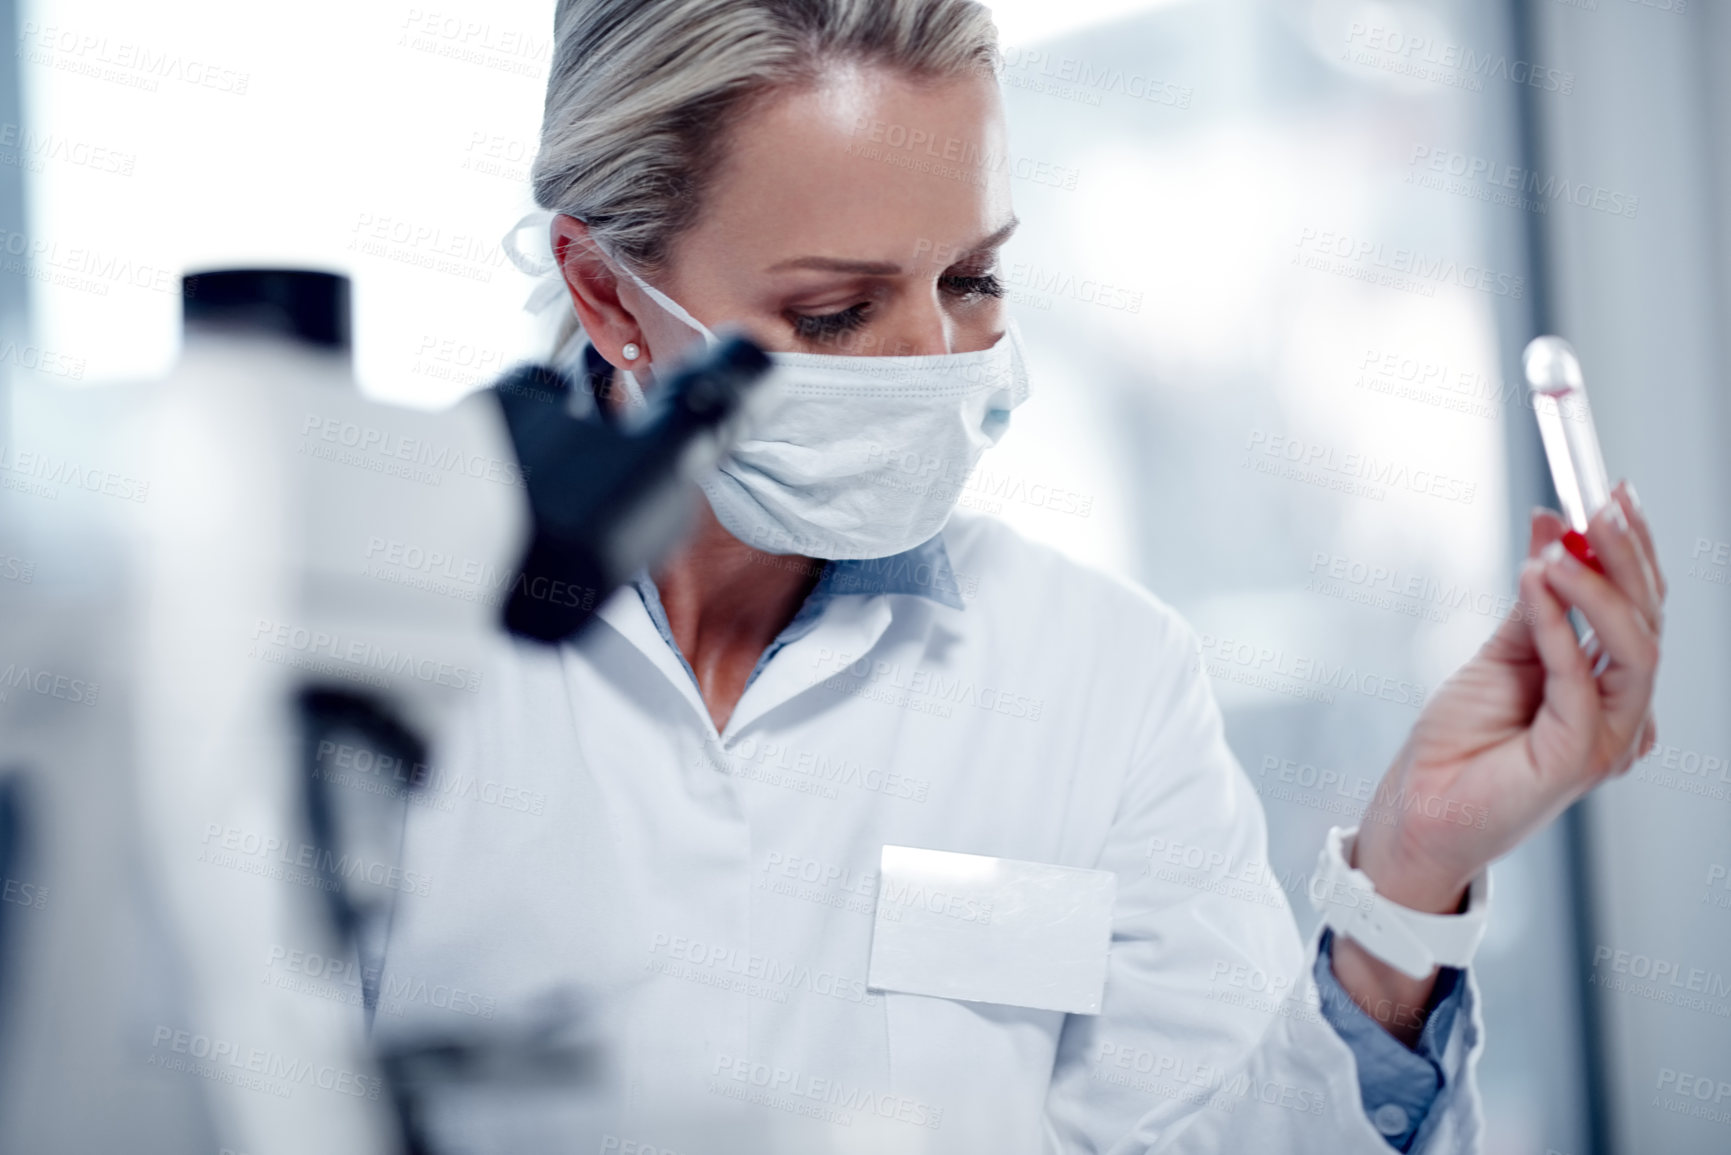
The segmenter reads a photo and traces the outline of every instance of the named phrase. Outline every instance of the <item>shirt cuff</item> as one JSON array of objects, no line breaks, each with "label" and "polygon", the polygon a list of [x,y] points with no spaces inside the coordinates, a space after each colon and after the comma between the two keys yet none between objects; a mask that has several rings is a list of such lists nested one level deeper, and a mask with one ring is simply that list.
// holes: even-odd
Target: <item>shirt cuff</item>
[{"label": "shirt cuff", "polygon": [[[1319,943],[1314,973],[1322,1014],[1354,1054],[1364,1109],[1373,1126],[1395,1150],[1407,1152],[1446,1081],[1441,1060],[1465,991],[1461,968],[1440,967],[1430,1004],[1421,1033],[1416,1049],[1409,1050],[1353,1001],[1340,985],[1332,969],[1333,929],[1325,929]],[[1415,1013],[1402,1007],[1397,1013],[1408,1016]]]}]

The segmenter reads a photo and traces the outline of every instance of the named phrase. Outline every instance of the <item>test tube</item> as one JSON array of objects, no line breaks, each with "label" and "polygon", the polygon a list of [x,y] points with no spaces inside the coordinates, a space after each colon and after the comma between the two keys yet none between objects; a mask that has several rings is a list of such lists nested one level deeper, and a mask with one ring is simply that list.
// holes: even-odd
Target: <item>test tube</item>
[{"label": "test tube", "polygon": [[1533,339],[1523,352],[1523,365],[1539,430],[1562,511],[1569,526],[1563,537],[1564,547],[1578,559],[1602,574],[1603,568],[1584,536],[1590,518],[1612,498],[1577,355],[1568,342],[1550,334]]}]

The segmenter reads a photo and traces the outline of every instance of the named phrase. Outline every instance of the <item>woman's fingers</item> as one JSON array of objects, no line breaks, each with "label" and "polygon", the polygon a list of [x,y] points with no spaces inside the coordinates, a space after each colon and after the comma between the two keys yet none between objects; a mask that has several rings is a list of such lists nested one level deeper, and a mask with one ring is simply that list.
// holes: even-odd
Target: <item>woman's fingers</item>
[{"label": "woman's fingers", "polygon": [[1597,726],[1599,715],[1599,688],[1592,674],[1591,663],[1580,647],[1565,605],[1550,588],[1546,578],[1547,563],[1534,558],[1523,565],[1519,580],[1521,599],[1531,610],[1531,630],[1534,645],[1546,675],[1545,698],[1557,711],[1561,721],[1572,728]]},{"label": "woman's fingers", "polygon": [[1614,496],[1589,523],[1587,535],[1612,580],[1631,597],[1647,619],[1649,626],[1657,633],[1662,630],[1663,602],[1653,561],[1648,552],[1648,543],[1636,530],[1624,502]]},{"label": "woman's fingers", "polygon": [[[1532,513],[1529,558],[1520,575],[1521,600],[1527,605],[1531,641],[1546,671],[1545,699],[1562,729],[1605,753],[1611,762],[1596,772],[1622,773],[1654,747],[1658,732],[1649,706],[1659,657],[1666,583],[1659,567],[1651,530],[1627,481],[1613,490],[1613,500],[1589,523],[1587,537],[1605,569],[1603,576],[1574,559],[1560,543],[1567,526],[1552,512],[1537,509]],[[1578,641],[1567,613],[1578,607],[1591,628],[1586,644]],[[1602,680],[1594,671],[1602,667],[1612,675]]]},{"label": "woman's fingers", "polygon": [[1623,672],[1614,687],[1610,682],[1604,704],[1612,714],[1613,733],[1622,744],[1633,744],[1649,705],[1659,654],[1658,637],[1630,597],[1610,581],[1584,566],[1559,546],[1548,547],[1542,559],[1545,583],[1557,594],[1560,600],[1581,610],[1611,661],[1607,674]]},{"label": "woman's fingers", "polygon": [[[1528,661],[1534,650],[1533,630],[1536,622],[1534,609],[1523,600],[1516,605],[1516,611],[1505,617],[1487,644],[1485,651],[1503,661]],[[1557,514],[1540,506],[1531,511],[1528,560],[1536,559],[1545,547],[1563,536],[1566,526]]]},{"label": "woman's fingers", "polygon": [[1589,522],[1587,535],[1594,551],[1604,566],[1609,579],[1629,597],[1645,618],[1649,628],[1656,634],[1660,631],[1662,618],[1661,598],[1642,544],[1636,534],[1621,502],[1614,500],[1605,505]]},{"label": "woman's fingers", "polygon": [[1640,760],[1648,755],[1656,741],[1656,722],[1650,710],[1642,721],[1637,740],[1610,766],[1609,773],[1610,777],[1619,777],[1625,774]]},{"label": "woman's fingers", "polygon": [[1553,511],[1540,507],[1535,507],[1530,514],[1529,558],[1537,557],[1542,550],[1553,541],[1560,540],[1568,528],[1560,516]]},{"label": "woman's fingers", "polygon": [[1613,490],[1613,499],[1620,503],[1624,510],[1631,528],[1641,546],[1652,573],[1659,598],[1662,602],[1667,594],[1668,587],[1663,574],[1650,526],[1632,484],[1624,478]]},{"label": "woman's fingers", "polygon": [[1581,610],[1604,648],[1615,663],[1631,669],[1650,673],[1656,669],[1659,651],[1657,635],[1634,600],[1616,584],[1585,566],[1558,545],[1546,549],[1541,558],[1547,583],[1564,602]]}]

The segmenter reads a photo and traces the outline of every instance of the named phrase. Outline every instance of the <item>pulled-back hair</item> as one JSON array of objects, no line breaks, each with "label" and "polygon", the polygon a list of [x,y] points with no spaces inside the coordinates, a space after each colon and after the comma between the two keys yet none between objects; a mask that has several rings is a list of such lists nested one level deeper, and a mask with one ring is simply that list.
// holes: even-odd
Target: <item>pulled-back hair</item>
[{"label": "pulled-back hair", "polygon": [[994,67],[998,38],[988,10],[972,0],[560,0],[555,17],[555,44],[539,151],[532,170],[533,195],[541,207],[581,218],[601,243],[645,274],[662,267],[673,239],[697,220],[708,178],[717,168],[732,126],[752,102],[772,92],[812,85],[829,69],[852,63],[881,65],[917,78],[945,79]]}]

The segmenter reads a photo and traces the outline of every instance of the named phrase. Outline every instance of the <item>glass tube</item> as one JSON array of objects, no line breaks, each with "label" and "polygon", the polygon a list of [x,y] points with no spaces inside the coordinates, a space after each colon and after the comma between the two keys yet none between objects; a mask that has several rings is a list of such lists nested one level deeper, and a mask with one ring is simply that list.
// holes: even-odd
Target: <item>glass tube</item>
[{"label": "glass tube", "polygon": [[1610,500],[1610,489],[1578,359],[1569,343],[1557,336],[1542,336],[1531,341],[1523,355],[1523,364],[1552,478],[1564,516],[1574,532],[1584,535],[1590,518]]}]

